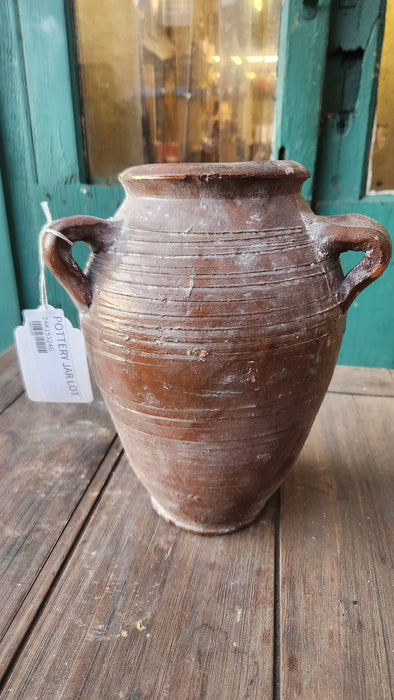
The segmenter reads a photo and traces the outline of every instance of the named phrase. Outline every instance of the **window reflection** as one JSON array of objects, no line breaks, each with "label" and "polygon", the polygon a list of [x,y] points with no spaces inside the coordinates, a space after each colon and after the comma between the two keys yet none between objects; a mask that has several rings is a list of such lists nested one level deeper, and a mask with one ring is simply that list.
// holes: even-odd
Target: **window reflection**
[{"label": "window reflection", "polygon": [[81,91],[88,165],[92,179],[111,178],[127,166],[145,162],[261,160],[271,156],[278,45],[280,3],[275,0],[133,0],[102,1],[98,6],[96,0],[74,0],[80,65]]},{"label": "window reflection", "polygon": [[394,63],[393,59],[394,51],[394,0],[388,0],[387,4],[384,39],[383,44],[379,76],[378,93],[373,146],[371,155],[370,174],[370,189],[375,191],[394,190],[394,166],[392,153],[394,145]]}]

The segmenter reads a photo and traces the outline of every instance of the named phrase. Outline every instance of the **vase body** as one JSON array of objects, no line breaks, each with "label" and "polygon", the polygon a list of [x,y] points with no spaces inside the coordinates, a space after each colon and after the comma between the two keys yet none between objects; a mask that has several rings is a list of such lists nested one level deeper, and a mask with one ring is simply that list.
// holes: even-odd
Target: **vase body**
[{"label": "vase body", "polygon": [[156,511],[177,525],[201,533],[231,532],[255,520],[299,454],[328,387],[336,363],[345,326],[342,270],[332,245],[327,246],[333,225],[315,216],[301,195],[301,185],[309,174],[300,164],[284,162],[274,163],[144,166],[130,169],[120,176],[126,191],[125,201],[110,223],[109,241],[93,254],[86,277],[90,293],[88,306],[81,308],[80,317],[91,367],[133,468],[148,490]]}]

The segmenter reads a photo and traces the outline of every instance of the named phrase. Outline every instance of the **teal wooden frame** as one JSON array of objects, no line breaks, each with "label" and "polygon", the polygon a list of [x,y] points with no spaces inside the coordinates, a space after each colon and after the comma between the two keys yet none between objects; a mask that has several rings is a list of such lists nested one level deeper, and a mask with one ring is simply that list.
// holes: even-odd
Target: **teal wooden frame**
[{"label": "teal wooden frame", "polygon": [[309,202],[312,196],[318,140],[319,123],[324,77],[326,52],[329,32],[330,0],[291,0],[282,4],[278,74],[277,95],[273,149],[273,158],[294,160],[306,166],[311,174],[311,179],[304,184],[303,195]]},{"label": "teal wooden frame", "polygon": [[[39,273],[37,235],[44,222],[40,202],[47,199],[54,219],[75,213],[94,214],[105,218],[113,214],[123,199],[123,189],[118,185],[98,187],[84,183],[84,173],[81,165],[79,123],[75,126],[74,100],[72,74],[76,67],[70,60],[68,36],[69,16],[68,0],[43,0],[33,3],[28,0],[4,0],[0,5],[0,81],[2,85],[0,108],[0,136],[5,167],[4,186],[9,213],[8,223],[14,251],[15,274],[21,303],[24,308],[35,308],[39,302]],[[51,275],[47,274],[49,300],[55,306],[62,306],[66,315],[73,323],[77,323],[77,313],[68,296]],[[86,258],[86,253],[81,244],[80,249],[76,246],[76,258],[81,265]]]},{"label": "teal wooden frame", "polygon": [[[326,68],[320,139],[315,177],[315,186],[313,194],[315,211],[321,215],[341,214],[351,212],[364,214],[376,219],[392,234],[394,230],[394,194],[373,195],[366,192],[369,159],[376,102],[379,63],[384,31],[385,0],[366,0],[361,3],[333,3]],[[362,293],[353,304],[348,313],[347,328],[339,360],[343,364],[394,367],[394,265],[393,260],[383,277]],[[343,262],[345,270],[356,262],[356,254],[347,253]],[[359,28],[356,35],[353,27]]]},{"label": "teal wooden frame", "polygon": [[19,303],[10,241],[9,237],[7,215],[5,201],[3,193],[2,179],[0,173],[0,278],[1,282],[0,291],[0,318],[1,338],[0,351],[6,348],[13,343],[13,328],[20,324],[20,316]]}]

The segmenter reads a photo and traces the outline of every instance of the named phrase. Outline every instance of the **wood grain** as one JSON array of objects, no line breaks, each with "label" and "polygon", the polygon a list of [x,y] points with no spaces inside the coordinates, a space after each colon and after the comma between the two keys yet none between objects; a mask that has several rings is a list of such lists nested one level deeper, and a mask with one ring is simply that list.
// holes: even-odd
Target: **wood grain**
[{"label": "wood grain", "polygon": [[5,697],[11,691],[15,697],[49,697],[171,699],[204,698],[241,698],[262,698],[272,685],[273,669],[274,505],[272,498],[261,520],[250,528],[229,536],[203,537],[179,530],[158,517],[151,508],[147,494],[123,458],[112,478],[95,513],[46,606],[4,689]]},{"label": "wood grain", "polygon": [[[269,501],[260,522],[231,536],[204,537],[181,531],[158,517],[124,456],[119,461],[120,447],[100,398],[90,406],[32,404],[22,394],[1,415],[0,462],[0,505],[2,536],[0,543],[1,668],[0,697],[127,698],[133,700],[203,698],[207,700],[272,697],[283,700],[385,700],[393,696],[392,654],[394,635],[392,609],[393,548],[389,536],[394,527],[393,497],[394,397],[376,395],[376,390],[387,391],[393,376],[375,369],[354,370],[341,369],[342,393],[328,393],[299,461],[281,488],[279,514],[275,498]],[[5,374],[12,354],[0,358]],[[279,535],[275,552],[275,520]]]},{"label": "wood grain", "polygon": [[[13,329],[20,321],[20,312],[17,285],[15,275],[14,265],[10,239],[6,204],[3,189],[2,174],[0,171],[0,276],[1,284],[0,305],[0,351],[5,350],[13,341]],[[1,165],[4,173],[5,171],[4,160]]]},{"label": "wood grain", "polygon": [[0,415],[24,390],[20,375],[14,347],[12,346],[0,355]]},{"label": "wood grain", "polygon": [[392,697],[392,651],[393,647],[392,584],[393,549],[387,536],[394,528],[393,497],[394,406],[393,399],[329,394],[326,398],[314,428],[297,465],[281,489],[280,526],[280,599],[281,697],[295,699],[324,698],[328,700],[348,700]]},{"label": "wood grain", "polygon": [[[66,551],[75,539],[84,517],[84,507],[73,520],[74,511],[80,508],[90,484],[102,463],[109,470],[104,458],[114,438],[115,432],[102,400],[98,398],[90,405],[39,404],[30,402],[23,394],[2,413],[1,420],[0,451],[0,514],[2,536],[0,542],[0,669],[3,673],[10,657],[24,635],[29,623],[56,575]],[[59,556],[51,560],[54,549],[64,536]],[[72,537],[65,533],[70,522],[74,525]],[[41,576],[41,585],[36,584]],[[117,460],[114,454],[112,464]]]},{"label": "wood grain", "polygon": [[48,594],[54,581],[57,577],[87,519],[93,506],[111,473],[121,452],[120,440],[115,439],[89,484],[88,488],[84,493],[61,534],[54,544],[41,568],[37,571],[28,593],[15,611],[10,625],[4,632],[0,642],[0,673],[7,669],[18,649],[30,626],[39,612],[40,607]]},{"label": "wood grain", "polygon": [[337,365],[328,391],[338,393],[367,395],[386,396],[394,396],[394,372],[384,368],[356,367]]}]

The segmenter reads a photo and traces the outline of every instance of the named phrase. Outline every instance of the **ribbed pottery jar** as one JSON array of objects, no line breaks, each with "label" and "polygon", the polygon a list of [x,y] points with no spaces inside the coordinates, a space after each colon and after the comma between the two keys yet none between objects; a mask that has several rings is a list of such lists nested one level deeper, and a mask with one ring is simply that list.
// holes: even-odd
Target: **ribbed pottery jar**
[{"label": "ribbed pottery jar", "polygon": [[[332,377],[345,327],[346,310],[358,292],[382,273],[390,260],[390,237],[376,221],[359,215],[316,217],[301,195],[301,186],[310,173],[301,165],[290,161],[224,164],[162,164],[130,168],[119,176],[127,197],[114,217],[106,221],[84,215],[62,219],[50,225],[73,241],[84,240],[94,250],[86,274],[73,261],[68,243],[48,231],[44,242],[46,263],[77,303],[92,370],[110,412],[132,466],[150,494],[154,508],[167,519],[184,528],[203,533],[226,533],[244,526],[258,517],[270,495],[277,489],[302,448]],[[362,260],[344,279],[338,254],[349,249],[366,251]]]}]

